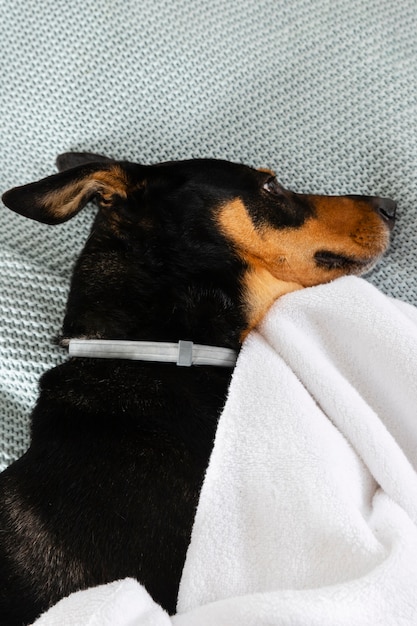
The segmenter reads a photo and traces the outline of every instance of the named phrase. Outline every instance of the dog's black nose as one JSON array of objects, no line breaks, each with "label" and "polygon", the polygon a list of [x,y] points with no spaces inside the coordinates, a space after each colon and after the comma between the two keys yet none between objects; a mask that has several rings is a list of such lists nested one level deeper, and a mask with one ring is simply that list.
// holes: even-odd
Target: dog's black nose
[{"label": "dog's black nose", "polygon": [[373,208],[378,214],[386,223],[389,228],[392,229],[395,223],[396,215],[397,203],[393,200],[389,198],[371,196],[350,195],[346,196],[354,200],[365,202]]},{"label": "dog's black nose", "polygon": [[391,199],[387,198],[376,197],[372,201],[373,207],[382,218],[386,221],[388,226],[392,229],[394,225],[397,207],[397,203]]}]

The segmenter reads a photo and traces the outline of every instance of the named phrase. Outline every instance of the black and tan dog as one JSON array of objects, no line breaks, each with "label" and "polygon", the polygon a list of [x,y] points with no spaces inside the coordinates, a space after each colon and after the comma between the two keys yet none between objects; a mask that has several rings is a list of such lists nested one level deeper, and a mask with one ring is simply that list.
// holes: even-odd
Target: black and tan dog
[{"label": "black and tan dog", "polygon": [[[271,172],[223,161],[195,160],[146,166],[114,161],[97,155],[68,153],[57,160],[61,173],[5,193],[4,203],[19,214],[53,225],[70,219],[90,200],[95,199],[100,207],[87,243],[75,267],[60,343],[66,346],[71,338],[164,342],[186,341],[238,350],[244,336],[254,327],[277,297],[300,288],[320,284],[345,274],[360,274],[370,268],[387,247],[395,215],[395,203],[388,199],[358,196],[328,197],[295,194],[281,187]],[[200,490],[231,375],[231,368],[212,365],[178,366],[174,364],[108,358],[74,357],[42,376],[39,399],[32,415],[31,444],[26,454],[4,471],[0,478],[0,625],[5,626],[28,624],[53,603],[73,591],[128,576],[134,577],[144,584],[155,600],[172,613],[175,609],[177,592]]]}]

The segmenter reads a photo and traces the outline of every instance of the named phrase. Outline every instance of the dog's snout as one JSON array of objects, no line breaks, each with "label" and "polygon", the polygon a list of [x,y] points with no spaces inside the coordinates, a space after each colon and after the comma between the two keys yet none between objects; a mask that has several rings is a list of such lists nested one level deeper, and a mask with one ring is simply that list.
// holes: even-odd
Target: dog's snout
[{"label": "dog's snout", "polygon": [[396,215],[397,203],[393,200],[389,198],[382,198],[378,197],[373,199],[372,203],[374,208],[381,217],[386,221],[388,225],[391,229],[394,225]]},{"label": "dog's snout", "polygon": [[347,197],[357,201],[362,201],[368,203],[373,209],[384,221],[391,230],[395,224],[397,204],[393,199],[382,197],[369,196],[351,195]]}]

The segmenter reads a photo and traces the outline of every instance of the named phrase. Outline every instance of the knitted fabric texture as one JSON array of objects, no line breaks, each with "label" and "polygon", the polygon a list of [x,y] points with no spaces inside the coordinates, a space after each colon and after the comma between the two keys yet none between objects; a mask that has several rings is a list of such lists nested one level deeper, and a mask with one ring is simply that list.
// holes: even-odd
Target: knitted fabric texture
[{"label": "knitted fabric texture", "polygon": [[[415,0],[293,0],[175,0],[81,0],[44,0],[0,0],[0,191],[53,174],[56,154],[70,150],[101,152],[111,156],[149,163],[165,160],[199,157],[223,158],[274,169],[282,183],[296,191],[335,194],[353,193],[388,196],[397,199],[399,217],[390,251],[367,278],[385,293],[417,305],[417,5]],[[72,265],[87,236],[93,215],[91,206],[65,225],[50,227],[27,220],[1,207],[0,310],[0,466],[4,467],[25,450],[28,440],[30,411],[36,399],[38,376],[66,357],[52,342],[60,328]]]}]

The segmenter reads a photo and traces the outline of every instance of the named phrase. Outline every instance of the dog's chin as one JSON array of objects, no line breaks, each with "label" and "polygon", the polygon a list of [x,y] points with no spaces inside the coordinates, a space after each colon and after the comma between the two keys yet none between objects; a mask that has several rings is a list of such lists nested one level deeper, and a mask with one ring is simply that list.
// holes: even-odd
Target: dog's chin
[{"label": "dog's chin", "polygon": [[382,255],[369,261],[369,260],[365,263],[363,263],[362,267],[357,270],[356,272],[352,272],[352,274],[360,276],[367,274],[373,270],[382,256]]}]

